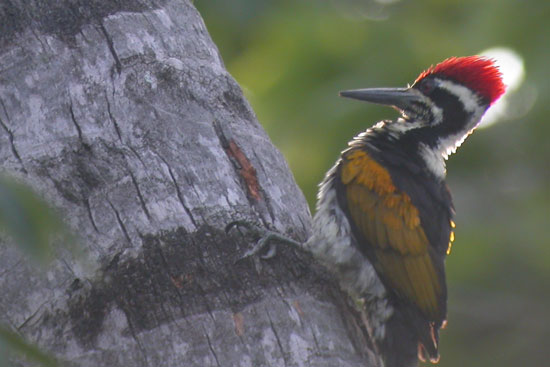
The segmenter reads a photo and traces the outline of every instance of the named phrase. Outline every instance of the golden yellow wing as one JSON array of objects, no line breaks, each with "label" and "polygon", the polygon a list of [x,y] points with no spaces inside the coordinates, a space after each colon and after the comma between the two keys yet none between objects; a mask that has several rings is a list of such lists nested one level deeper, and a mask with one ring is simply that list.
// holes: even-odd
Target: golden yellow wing
[{"label": "golden yellow wing", "polygon": [[440,302],[445,282],[436,271],[429,249],[430,244],[421,225],[419,214],[408,195],[395,187],[388,171],[375,161],[364,150],[353,150],[344,156],[341,168],[341,180],[345,188],[345,199],[347,203],[350,218],[366,243],[360,243],[359,246],[369,246],[366,250],[382,280],[394,289],[399,296],[416,305],[429,320],[441,320],[444,316]]}]

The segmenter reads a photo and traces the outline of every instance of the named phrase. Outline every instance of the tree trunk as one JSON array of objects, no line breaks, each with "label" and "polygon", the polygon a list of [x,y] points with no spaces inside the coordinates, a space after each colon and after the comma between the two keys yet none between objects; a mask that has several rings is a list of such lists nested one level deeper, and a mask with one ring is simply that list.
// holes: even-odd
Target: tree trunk
[{"label": "tree trunk", "polygon": [[4,171],[27,182],[55,206],[79,238],[85,260],[59,248],[55,262],[45,271],[37,270],[5,238],[0,245],[0,321],[73,366],[374,366],[374,355],[360,317],[353,311],[334,279],[302,251],[279,246],[277,257],[266,261],[248,259],[236,262],[254,242],[236,232],[228,236],[222,228],[234,219],[248,219],[303,241],[311,230],[309,209],[285,162],[258,123],[238,85],[226,71],[200,17],[188,0],[49,1],[7,0],[0,7],[0,153]]}]

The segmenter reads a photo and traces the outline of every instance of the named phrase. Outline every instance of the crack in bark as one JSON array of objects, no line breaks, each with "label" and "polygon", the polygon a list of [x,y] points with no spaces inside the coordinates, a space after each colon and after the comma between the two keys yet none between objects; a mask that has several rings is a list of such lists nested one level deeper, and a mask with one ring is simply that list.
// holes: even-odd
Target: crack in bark
[{"label": "crack in bark", "polygon": [[78,123],[75,117],[72,101],[70,101],[69,108],[71,119],[77,131],[78,137],[80,141],[84,144],[84,142],[81,128]]},{"label": "crack in bark", "polygon": [[84,200],[83,201],[84,204],[87,210],[88,215],[91,223],[94,229],[97,233],[101,233],[100,232],[95,222],[91,208],[89,200],[89,197]]},{"label": "crack in bark", "polygon": [[[40,38],[38,34],[33,28],[34,27],[29,27],[29,29],[34,36],[40,44],[42,48],[42,51],[47,52],[46,49],[46,47],[44,43]],[[48,43],[48,49],[51,54],[55,54],[52,51],[52,50]]]},{"label": "crack in bark", "polygon": [[286,366],[288,366],[287,357],[286,359],[286,354],[283,347],[279,336],[276,330],[273,322],[270,316],[268,309],[267,308],[265,309],[269,320],[271,330],[273,331],[275,337],[279,348],[281,352],[285,367]]},{"label": "crack in bark", "polygon": [[318,341],[317,336],[313,327],[310,326],[309,328],[314,342],[314,344],[316,348],[316,355],[321,355],[321,349]]},{"label": "crack in bark", "polygon": [[[259,183],[256,171],[249,160],[240,149],[233,140],[228,138],[218,120],[214,120],[212,124],[214,132],[218,138],[220,144],[237,175],[242,186],[244,180],[244,191],[248,202],[251,208],[254,209],[262,223],[265,227],[269,227],[268,223],[263,212],[267,211],[272,220],[271,223],[274,223],[274,216],[268,202],[264,199],[268,197]],[[249,166],[244,168],[243,164]]]},{"label": "crack in bark", "polygon": [[90,39],[87,38],[81,28],[78,33],[79,34],[81,35],[82,39],[88,43],[90,43]]},{"label": "crack in bark", "polygon": [[112,203],[108,198],[107,201],[111,207],[115,214],[115,216],[119,225],[120,228],[123,233],[129,244],[133,244],[133,243],[125,226],[122,220],[121,219],[119,212],[116,209]]},{"label": "crack in bark", "polygon": [[137,158],[140,161],[144,168],[147,168],[147,166],[140,155],[139,154],[131,145],[126,145],[126,146]]},{"label": "crack in bark", "polygon": [[146,215],[147,219],[148,219],[150,223],[152,220],[149,210],[147,208],[145,201],[138,184],[136,179],[133,173],[129,170],[128,172],[131,178],[131,180],[135,187],[138,195],[139,201],[143,210]]},{"label": "crack in bark", "polygon": [[106,94],[105,93],[105,97],[107,105],[107,110],[110,121],[113,123],[115,131],[120,141],[122,141],[122,139],[120,129],[118,124],[116,120],[112,114],[110,103],[108,98]]},{"label": "crack in bark", "polygon": [[207,341],[210,351],[214,357],[217,366],[220,367],[221,367],[221,365],[219,361],[216,353],[213,347],[210,339],[206,330],[203,327],[204,334],[207,340]]},{"label": "crack in bark", "polygon": [[76,276],[75,272],[71,266],[67,261],[65,258],[60,258],[61,263],[65,266],[67,270],[71,273],[74,278],[77,278],[77,274]]},{"label": "crack in bark", "polygon": [[[200,195],[198,191],[197,190],[196,184],[194,184],[188,175],[184,175],[183,178],[189,186],[193,191],[194,192],[196,197],[200,199]],[[202,220],[203,224],[207,224],[207,221],[201,213],[199,213],[199,215]]]},{"label": "crack in bark", "polygon": [[18,326],[16,328],[17,331],[19,331],[27,325],[39,312],[48,301],[46,300],[37,307],[37,309]]},{"label": "crack in bark", "polygon": [[3,121],[4,120],[0,119],[0,124],[4,130],[5,130],[8,135],[8,138],[10,142],[11,148],[12,153],[17,160],[20,164],[24,173],[27,173],[22,160],[15,146],[14,141],[14,136],[10,129],[7,126]]},{"label": "crack in bark", "polygon": [[217,120],[213,122],[214,131],[218,137],[220,144],[237,172],[244,183],[246,187],[249,200],[253,199],[253,203],[257,203],[262,201],[261,190],[258,180],[256,169],[242,150],[233,139],[228,139],[225,135],[218,121]]},{"label": "crack in bark", "polygon": [[[23,161],[16,148],[14,141],[15,138],[13,133],[4,122],[1,118],[0,120],[0,124],[4,130],[5,130],[8,135],[8,140],[9,138],[12,153],[17,160],[20,164],[24,173],[27,174],[27,170],[25,168]],[[9,116],[7,112],[7,109],[2,99],[0,99],[0,104],[2,107],[5,115],[9,122],[10,119]]]},{"label": "crack in bark", "polygon": [[121,308],[124,313],[127,320],[129,330],[132,336],[132,337],[135,341],[139,351],[141,352],[144,363],[145,366],[149,366],[149,365],[145,348],[143,346],[138,338],[136,333],[135,332],[131,319],[128,314],[128,311],[123,308]]},{"label": "crack in bark", "polygon": [[122,66],[119,58],[114,47],[113,41],[111,36],[108,33],[102,21],[99,25],[99,27],[101,31],[106,39],[109,50],[113,57],[115,63],[115,67],[117,71],[118,74],[120,75],[122,68]]},{"label": "crack in bark", "polygon": [[199,228],[193,216],[191,211],[187,206],[184,201],[183,196],[180,189],[176,179],[170,166],[161,156],[159,156],[161,159],[165,164],[167,168],[172,181],[175,187],[177,196],[182,207],[189,217],[195,228]]}]

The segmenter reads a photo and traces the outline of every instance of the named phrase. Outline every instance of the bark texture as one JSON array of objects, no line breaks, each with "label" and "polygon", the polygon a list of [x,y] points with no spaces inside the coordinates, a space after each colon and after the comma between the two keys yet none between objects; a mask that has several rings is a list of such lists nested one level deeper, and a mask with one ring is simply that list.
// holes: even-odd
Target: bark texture
[{"label": "bark texture", "polygon": [[281,246],[275,259],[260,262],[250,259],[234,263],[252,243],[236,233],[228,237],[222,228],[233,219],[248,219],[304,241],[310,229],[310,215],[304,199],[282,157],[261,128],[237,84],[226,71],[198,13],[188,0],[122,0],[116,1],[52,0],[44,1],[10,0],[0,5],[0,155],[2,170],[27,182],[55,206],[77,235],[86,255],[83,261],[60,249],[53,265],[45,271],[37,270],[4,237],[0,246],[0,321],[58,356],[66,365],[83,366],[346,366],[375,365],[364,328],[330,275],[312,261],[308,254]]}]

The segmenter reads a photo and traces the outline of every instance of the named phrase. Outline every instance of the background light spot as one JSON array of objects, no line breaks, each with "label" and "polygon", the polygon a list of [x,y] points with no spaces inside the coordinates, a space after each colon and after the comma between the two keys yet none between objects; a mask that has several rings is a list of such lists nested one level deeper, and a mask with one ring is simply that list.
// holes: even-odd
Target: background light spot
[{"label": "background light spot", "polygon": [[515,93],[522,84],[525,78],[525,71],[523,59],[519,54],[510,48],[502,47],[495,47],[480,52],[481,55],[494,59],[501,72],[503,77],[503,81],[506,86],[506,92],[487,112],[481,120],[480,127],[487,127],[496,122],[505,120],[509,110],[510,103],[513,98]]}]

